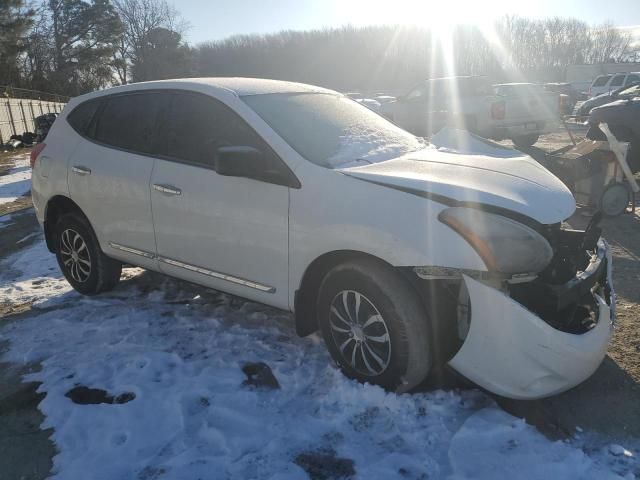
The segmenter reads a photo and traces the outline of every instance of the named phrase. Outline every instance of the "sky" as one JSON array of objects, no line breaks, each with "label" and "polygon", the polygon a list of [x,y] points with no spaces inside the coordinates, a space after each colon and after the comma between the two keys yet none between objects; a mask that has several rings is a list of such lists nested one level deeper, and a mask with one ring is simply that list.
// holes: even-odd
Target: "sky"
[{"label": "sky", "polygon": [[541,18],[554,16],[575,17],[592,25],[608,20],[619,26],[640,26],[640,0],[532,0],[320,0],[173,0],[174,5],[191,26],[185,37],[193,45],[210,40],[219,40],[235,34],[268,33],[289,29],[304,30],[339,26],[349,24],[358,26],[382,24],[406,24],[430,26],[439,26],[457,23],[482,23],[507,14]]}]

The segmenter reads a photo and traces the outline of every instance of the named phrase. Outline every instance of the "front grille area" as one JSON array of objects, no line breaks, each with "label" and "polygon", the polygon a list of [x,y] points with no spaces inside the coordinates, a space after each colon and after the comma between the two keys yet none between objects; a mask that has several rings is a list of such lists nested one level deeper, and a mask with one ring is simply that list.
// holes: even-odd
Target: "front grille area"
[{"label": "front grille area", "polygon": [[534,281],[510,286],[510,296],[537,315],[553,327],[564,332],[578,334],[586,332],[596,325],[598,314],[598,307],[591,290],[599,290],[606,296],[609,289],[606,280],[607,265],[605,259],[601,260],[598,269],[586,278],[579,275],[586,270],[597,252],[597,242],[601,233],[596,221],[585,231],[564,229],[558,224],[548,227],[544,234],[553,248],[554,256],[548,267],[540,273]]}]

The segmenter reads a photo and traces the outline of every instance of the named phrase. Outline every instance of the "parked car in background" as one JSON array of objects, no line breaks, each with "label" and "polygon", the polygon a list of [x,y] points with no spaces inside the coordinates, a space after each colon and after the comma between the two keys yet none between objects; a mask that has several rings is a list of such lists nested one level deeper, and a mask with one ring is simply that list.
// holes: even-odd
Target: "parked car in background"
[{"label": "parked car in background", "polygon": [[543,85],[528,83],[508,83],[494,85],[496,96],[503,98],[505,111],[502,119],[495,122],[494,129],[499,133],[492,138],[510,138],[517,147],[529,147],[537,142],[541,134],[552,132],[558,128],[560,115],[560,99],[557,93],[546,91]]},{"label": "parked car in background", "polygon": [[383,94],[377,94],[373,96],[373,99],[377,101],[382,105],[388,103],[394,102],[398,99],[395,96]]},{"label": "parked car in background", "polygon": [[593,108],[610,103],[617,100],[634,98],[640,96],[640,82],[636,82],[629,85],[610,92],[601,94],[591,98],[582,103],[576,110],[576,116],[581,117],[587,117]]},{"label": "parked car in background", "polygon": [[374,99],[368,97],[360,93],[356,92],[349,92],[344,95],[363,105],[373,111],[379,114],[381,106],[381,103]]},{"label": "parked car in background", "polygon": [[383,113],[401,127],[418,136],[429,136],[447,125],[466,129],[476,132],[482,132],[486,130],[490,119],[491,101],[495,100],[491,85],[486,77],[451,77],[431,79],[420,83],[412,88],[406,95],[398,97],[396,102],[386,104]]},{"label": "parked car in background", "polygon": [[562,222],[575,212],[575,200],[564,183],[525,154],[473,139],[464,145],[479,144],[476,154],[439,150],[336,92],[308,85],[260,79],[210,78],[137,83],[72,98],[44,142],[32,151],[33,201],[47,242],[68,282],[80,293],[92,295],[111,289],[119,282],[122,264],[136,265],[295,313],[296,331],[304,336],[320,329],[333,360],[348,377],[403,392],[421,383],[435,365],[447,364],[495,394],[516,398],[537,398],[569,389],[592,374],[604,357],[612,331],[611,255],[596,226],[585,232],[563,229]]},{"label": "parked car in background", "polygon": [[438,131],[445,126],[453,126],[471,131],[484,137],[498,140],[511,139],[517,147],[527,147],[533,145],[541,134],[552,131],[558,126],[559,117],[558,94],[545,92],[543,86],[521,83],[492,85],[486,77],[471,76],[469,77],[450,77],[427,80],[414,87],[406,96],[401,97],[394,103],[383,106],[382,113],[400,126],[417,135],[428,136]]},{"label": "parked car in background", "polygon": [[570,83],[563,82],[561,83],[547,83],[543,85],[546,91],[558,94],[560,97],[560,112],[565,115],[571,115],[573,112],[577,102],[586,100],[589,97],[584,93],[580,92],[573,87]]},{"label": "parked car in background", "polygon": [[628,73],[607,74],[596,77],[593,81],[589,90],[589,96],[592,97],[597,96],[604,93],[608,93],[621,87],[629,85],[633,83],[640,82],[640,72],[630,72]]},{"label": "parked car in background", "polygon": [[589,129],[586,135],[587,139],[607,141],[606,137],[599,127],[600,123],[606,123],[611,131],[618,140],[630,143],[630,148],[627,154],[627,161],[633,173],[640,171],[640,98],[631,97],[633,98],[620,99],[592,109],[588,121],[589,125]]}]

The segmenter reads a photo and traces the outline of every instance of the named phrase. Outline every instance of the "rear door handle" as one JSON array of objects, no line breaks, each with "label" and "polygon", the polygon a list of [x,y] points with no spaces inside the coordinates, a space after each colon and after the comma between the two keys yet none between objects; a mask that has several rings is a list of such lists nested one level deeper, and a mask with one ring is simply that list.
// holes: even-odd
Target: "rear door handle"
[{"label": "rear door handle", "polygon": [[156,184],[154,184],[153,187],[155,190],[169,195],[181,195],[181,189],[178,188],[170,185]]},{"label": "rear door handle", "polygon": [[73,166],[72,169],[73,172],[79,175],[90,175],[91,173],[91,169],[88,168],[83,166]]}]

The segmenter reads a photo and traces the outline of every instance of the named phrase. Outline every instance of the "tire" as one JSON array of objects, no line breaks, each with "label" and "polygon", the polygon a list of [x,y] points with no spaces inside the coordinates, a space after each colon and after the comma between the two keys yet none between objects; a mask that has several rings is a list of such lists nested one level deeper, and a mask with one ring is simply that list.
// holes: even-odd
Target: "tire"
[{"label": "tire", "polygon": [[521,148],[528,148],[534,145],[539,139],[539,134],[529,134],[525,135],[519,136],[512,138],[512,141],[516,147]]},{"label": "tire", "polygon": [[601,196],[599,207],[604,214],[609,217],[615,217],[621,215],[626,209],[631,199],[631,192],[624,183],[612,183],[605,188]]},{"label": "tire", "polygon": [[122,264],[108,257],[103,253],[93,230],[88,221],[83,215],[76,213],[69,213],[60,217],[56,225],[54,241],[57,261],[66,279],[75,290],[85,295],[93,295],[113,289],[119,281],[121,273]]},{"label": "tire", "polygon": [[[427,376],[432,366],[432,356],[430,341],[429,319],[417,294],[408,282],[390,267],[374,260],[365,259],[341,264],[329,272],[321,283],[317,306],[317,317],[326,346],[334,361],[347,377],[377,385],[399,392],[405,392],[420,384]],[[353,314],[357,309],[359,316]]]}]

